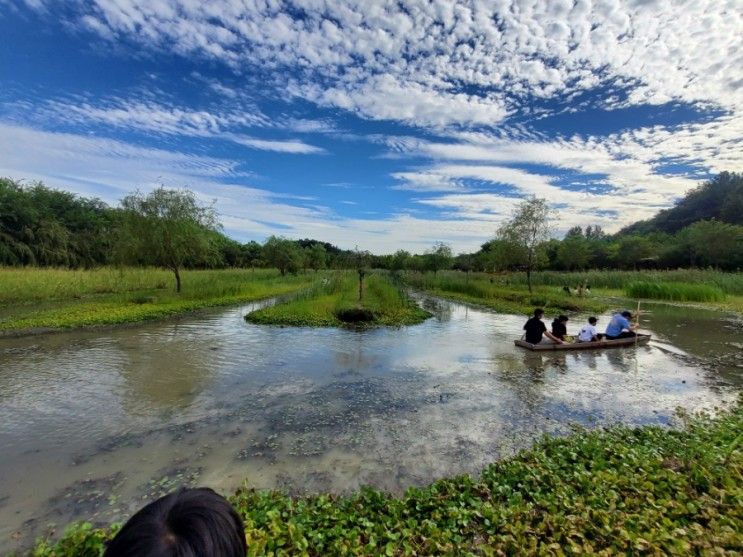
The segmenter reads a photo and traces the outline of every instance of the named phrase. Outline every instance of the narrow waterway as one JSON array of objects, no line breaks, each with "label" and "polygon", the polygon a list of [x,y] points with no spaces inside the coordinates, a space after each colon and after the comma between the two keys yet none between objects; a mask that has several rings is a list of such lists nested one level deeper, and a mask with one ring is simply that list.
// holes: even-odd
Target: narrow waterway
[{"label": "narrow waterway", "polygon": [[[574,422],[582,425],[671,423],[678,407],[691,411],[731,403],[743,384],[743,330],[739,321],[711,311],[654,305],[642,323],[655,339],[646,347],[585,352],[540,354],[513,347],[525,318],[497,314],[423,296],[419,301],[436,315],[422,325],[400,329],[352,330],[266,327],[247,324],[242,316],[256,306],[221,309],[176,320],[113,330],[75,332],[0,341],[0,552],[26,547],[52,523],[63,525],[74,519],[121,520],[149,500],[181,484],[207,485],[226,493],[242,484],[303,494],[320,491],[346,492],[366,483],[395,492],[451,474],[475,473],[488,463],[525,446],[542,434],[566,434]],[[581,318],[570,322],[569,331],[578,330]]]}]

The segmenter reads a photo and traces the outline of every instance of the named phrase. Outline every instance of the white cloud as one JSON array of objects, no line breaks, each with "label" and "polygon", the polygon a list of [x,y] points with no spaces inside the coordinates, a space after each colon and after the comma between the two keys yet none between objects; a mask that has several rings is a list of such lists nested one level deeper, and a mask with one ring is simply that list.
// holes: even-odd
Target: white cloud
[{"label": "white cloud", "polygon": [[[675,175],[663,171],[667,163],[679,163],[703,173],[743,168],[743,89],[741,85],[743,13],[737,0],[622,2],[618,0],[529,2],[502,0],[426,0],[363,2],[355,0],[216,0],[208,3],[185,0],[74,0],[72,24],[114,43],[219,61],[233,69],[237,81],[257,66],[267,76],[265,89],[284,100],[303,98],[323,107],[343,109],[368,119],[399,121],[424,128],[448,139],[435,141],[409,137],[367,137],[389,147],[389,158],[423,157],[429,163],[391,173],[395,189],[416,191],[418,205],[447,216],[445,221],[417,219],[405,214],[384,220],[348,221],[317,208],[287,205],[276,210],[267,192],[245,199],[238,186],[225,198],[264,209],[228,217],[243,231],[274,230],[260,222],[291,222],[292,231],[332,241],[346,237],[368,247],[406,245],[432,238],[439,229],[452,243],[482,241],[514,203],[513,194],[543,196],[559,209],[564,226],[597,223],[613,231],[624,223],[649,216],[698,184],[697,175]],[[332,133],[349,139],[330,122],[285,116],[269,118],[256,109],[188,109],[150,101],[113,99],[102,103],[50,103],[38,114],[84,127],[92,123],[123,129],[228,139],[250,148],[289,153],[316,154],[325,150],[300,140],[259,137],[248,128],[282,129],[294,133]],[[105,161],[129,180],[153,180],[153,173],[202,184],[204,190],[224,192],[218,183],[234,172],[235,161],[142,149],[144,171],[127,162],[134,146],[59,134],[62,146],[47,144],[51,136],[38,136],[49,162],[41,176],[89,183],[118,184],[106,176]],[[545,138],[521,126],[503,127],[513,113],[541,118],[554,111],[579,111],[594,104],[606,108],[665,103],[672,100],[723,109],[724,114],[704,123],[649,127],[598,137]],[[0,165],[23,172],[34,168],[23,154],[11,148],[12,138],[1,138],[7,156]],[[613,190],[592,192],[577,183],[561,185],[560,175],[584,181],[597,174]],[[239,102],[242,91],[202,76],[203,81],[224,100]],[[31,131],[18,128],[23,147],[34,153]],[[609,89],[600,96],[583,98],[580,94],[601,85]],[[26,0],[49,13],[53,0]],[[556,100],[557,108],[546,110],[538,100]],[[67,143],[81,148],[83,155],[63,147]],[[94,163],[84,170],[81,159]]]},{"label": "white cloud", "polygon": [[[612,105],[658,103],[673,99],[688,102],[706,102],[733,109],[739,108],[743,94],[738,75],[743,62],[740,34],[743,18],[738,0],[702,0],[680,3],[668,1],[626,3],[619,0],[531,2],[501,0],[411,1],[402,6],[394,0],[376,2],[296,0],[253,1],[221,0],[211,2],[130,0],[77,2],[77,24],[107,40],[126,38],[146,48],[218,60],[240,71],[254,64],[267,68],[289,67],[303,76],[293,92],[320,103],[352,110],[371,118],[392,118],[427,125],[465,124],[469,123],[496,124],[511,109],[527,106],[531,99],[566,95],[602,84],[626,86],[631,91],[626,102],[617,98]],[[277,85],[286,87],[283,75]]]},{"label": "white cloud", "polygon": [[362,83],[346,83],[338,87],[325,88],[316,84],[294,82],[288,90],[295,95],[312,101],[321,106],[330,107],[338,107],[355,112],[366,118],[395,120],[418,126],[444,128],[454,124],[461,125],[481,124],[496,125],[508,115],[502,100],[493,95],[485,97],[438,90],[413,82],[402,84],[387,74],[373,77]]},{"label": "white cloud", "polygon": [[149,100],[137,100],[115,98],[94,103],[83,101],[79,102],[52,100],[30,110],[31,114],[23,114],[39,120],[53,120],[70,124],[82,125],[99,124],[124,129],[170,134],[201,136],[213,135],[225,129],[240,126],[251,126],[264,127],[270,125],[270,119],[254,107],[243,107],[239,110],[196,110]]},{"label": "white cloud", "polygon": [[459,191],[465,190],[468,188],[460,181],[432,170],[420,171],[396,172],[391,176],[402,183],[392,186],[392,189],[425,192],[436,192]]},{"label": "white cloud", "polygon": [[424,219],[401,214],[379,219],[344,218],[316,201],[309,205],[303,200],[240,184],[247,176],[236,172],[236,161],[157,149],[137,147],[124,142],[74,134],[42,131],[19,126],[0,123],[0,175],[20,179],[44,181],[47,185],[102,199],[113,204],[136,187],[145,191],[163,184],[169,187],[189,187],[206,203],[214,199],[227,233],[236,238],[262,240],[269,235],[277,234],[295,238],[311,237],[350,249],[356,245],[380,253],[390,253],[401,248],[416,251],[427,249],[436,240],[448,241],[457,250],[471,250],[494,234],[494,224],[485,219]]},{"label": "white cloud", "polygon": [[252,148],[261,150],[278,152],[296,154],[319,154],[327,152],[322,148],[305,143],[299,140],[267,140],[233,134],[229,134],[223,137],[225,137],[236,143]]},{"label": "white cloud", "polygon": [[[14,115],[19,120],[31,119],[44,122],[55,121],[82,127],[99,125],[142,132],[153,132],[159,134],[224,139],[253,149],[294,154],[324,154],[324,149],[296,139],[263,139],[228,131],[248,127],[266,128],[284,126],[269,119],[258,110],[195,110],[148,101],[114,100],[101,103],[48,101],[40,107],[26,106],[20,111],[21,117]],[[322,123],[313,121],[291,120],[292,125],[318,129]]]}]

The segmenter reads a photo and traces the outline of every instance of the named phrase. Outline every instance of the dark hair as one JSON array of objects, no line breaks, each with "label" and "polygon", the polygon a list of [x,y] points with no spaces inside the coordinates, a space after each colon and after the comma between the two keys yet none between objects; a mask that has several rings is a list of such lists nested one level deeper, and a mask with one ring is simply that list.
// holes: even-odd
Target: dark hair
[{"label": "dark hair", "polygon": [[632,319],[632,315],[630,311],[625,310],[620,314],[624,317],[628,319]]},{"label": "dark hair", "polygon": [[568,317],[564,315],[561,315],[556,319],[560,322],[566,322],[570,319]]},{"label": "dark hair", "polygon": [[597,322],[597,318],[592,316],[593,317],[589,317],[588,321],[591,325],[595,325]]},{"label": "dark hair", "polygon": [[537,317],[544,314],[544,310],[541,308],[536,308],[533,313],[534,317]]},{"label": "dark hair", "polygon": [[108,545],[104,557],[243,557],[247,552],[243,521],[227,500],[209,488],[180,489],[147,505],[132,516]]}]

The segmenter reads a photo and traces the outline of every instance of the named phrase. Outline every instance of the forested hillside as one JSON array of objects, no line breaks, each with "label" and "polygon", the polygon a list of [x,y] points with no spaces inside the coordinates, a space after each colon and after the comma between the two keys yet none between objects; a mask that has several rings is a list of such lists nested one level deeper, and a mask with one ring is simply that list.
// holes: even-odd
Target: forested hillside
[{"label": "forested hillside", "polygon": [[723,172],[690,192],[673,207],[659,212],[656,216],[651,219],[634,223],[620,231],[619,235],[645,234],[653,232],[660,232],[672,234],[698,221],[713,219],[730,224],[743,225],[743,174],[727,172]]}]

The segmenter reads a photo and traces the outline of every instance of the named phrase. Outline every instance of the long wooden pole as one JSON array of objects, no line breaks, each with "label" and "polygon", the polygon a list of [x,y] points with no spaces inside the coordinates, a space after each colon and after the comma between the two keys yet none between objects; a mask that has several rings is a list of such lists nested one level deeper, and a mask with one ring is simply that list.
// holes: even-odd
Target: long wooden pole
[{"label": "long wooden pole", "polygon": [[635,348],[637,348],[638,338],[638,334],[640,322],[640,308],[641,300],[638,299],[637,312],[637,319],[636,324],[637,322],[637,327],[635,333]]}]

